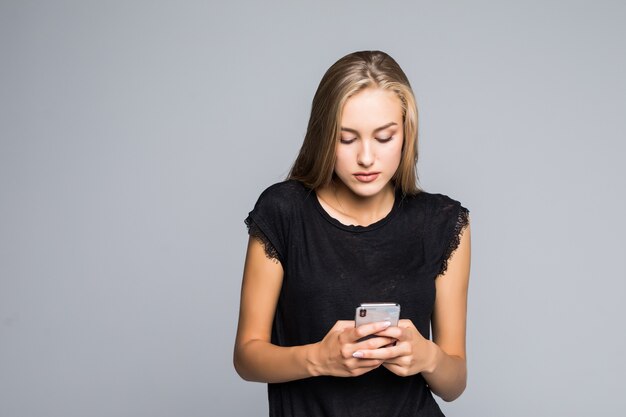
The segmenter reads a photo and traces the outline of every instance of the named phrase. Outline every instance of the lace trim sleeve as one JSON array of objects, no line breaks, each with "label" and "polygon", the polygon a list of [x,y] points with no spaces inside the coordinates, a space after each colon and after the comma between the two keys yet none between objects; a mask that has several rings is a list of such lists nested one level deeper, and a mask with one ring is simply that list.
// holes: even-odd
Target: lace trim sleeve
[{"label": "lace trim sleeve", "polygon": [[447,247],[444,255],[444,259],[440,269],[439,274],[440,275],[446,272],[449,260],[451,256],[458,247],[460,243],[461,237],[464,231],[469,223],[469,210],[461,206],[457,217],[454,229],[453,235]]},{"label": "lace trim sleeve", "polygon": [[278,252],[275,248],[270,241],[262,231],[254,220],[253,221],[251,217],[247,217],[244,221],[248,230],[248,234],[256,239],[262,243],[267,258],[272,260],[275,262],[279,262],[279,256]]}]

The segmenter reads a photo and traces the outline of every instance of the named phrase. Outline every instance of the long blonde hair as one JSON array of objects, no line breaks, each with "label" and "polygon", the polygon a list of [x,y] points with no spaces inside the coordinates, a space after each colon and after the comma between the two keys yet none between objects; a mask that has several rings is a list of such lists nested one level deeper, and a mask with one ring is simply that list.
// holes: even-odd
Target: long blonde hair
[{"label": "long blonde hair", "polygon": [[416,165],[418,157],[418,116],[415,98],[407,77],[394,59],[382,51],[358,51],[342,57],[328,69],[321,80],[313,99],[310,118],[302,146],[287,178],[299,180],[308,187],[314,189],[330,184],[333,177],[336,155],[336,148],[341,132],[342,110],[347,99],[366,88],[373,87],[394,91],[400,100],[403,114],[404,140],[400,164],[391,181],[395,188],[400,188],[404,194],[418,194],[420,190],[417,184],[418,179]]}]

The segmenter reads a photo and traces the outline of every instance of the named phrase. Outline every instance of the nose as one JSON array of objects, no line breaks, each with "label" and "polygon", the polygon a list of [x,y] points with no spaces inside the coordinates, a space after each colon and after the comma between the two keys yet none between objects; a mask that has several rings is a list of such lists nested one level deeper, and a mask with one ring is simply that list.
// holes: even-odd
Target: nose
[{"label": "nose", "polygon": [[361,141],[362,146],[360,148],[357,157],[357,162],[360,166],[367,167],[365,168],[372,166],[374,162],[374,156],[372,147],[370,141],[364,140],[366,141]]}]

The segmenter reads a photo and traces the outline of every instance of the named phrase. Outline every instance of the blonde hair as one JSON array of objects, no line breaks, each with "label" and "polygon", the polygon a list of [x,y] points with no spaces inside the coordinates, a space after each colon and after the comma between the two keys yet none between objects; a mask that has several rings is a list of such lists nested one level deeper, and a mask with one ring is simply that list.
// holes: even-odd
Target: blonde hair
[{"label": "blonde hair", "polygon": [[417,144],[418,116],[415,98],[407,77],[394,59],[382,51],[359,51],[344,56],[332,65],[324,75],[313,98],[310,119],[301,149],[289,173],[288,178],[298,180],[308,187],[315,190],[332,182],[336,157],[336,148],[341,132],[342,110],[347,99],[366,88],[379,88],[394,91],[400,100],[402,108],[404,140],[400,164],[391,181],[396,189],[400,188],[404,194],[415,194],[419,193],[416,163],[418,158]]}]

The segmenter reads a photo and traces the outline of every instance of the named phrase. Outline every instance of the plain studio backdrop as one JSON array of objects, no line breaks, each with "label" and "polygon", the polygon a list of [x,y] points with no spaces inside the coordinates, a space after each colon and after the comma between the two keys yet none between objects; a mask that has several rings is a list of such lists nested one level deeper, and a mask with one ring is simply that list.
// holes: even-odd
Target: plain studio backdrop
[{"label": "plain studio backdrop", "polygon": [[385,50],[402,65],[416,93],[420,114],[419,175],[422,188],[458,199],[471,210],[473,249],[468,318],[468,388],[455,403],[440,403],[447,416],[582,416],[623,414],[622,398],[626,371],[624,239],[626,128],[626,4],[619,1],[360,1],[296,2],[126,1],[0,1],[0,415],[4,417],[164,416],[267,416],[266,385],[242,381],[231,366],[247,232],[243,220],[264,188],[284,178],[304,138],[312,98],[325,69],[348,52],[369,49]]}]

